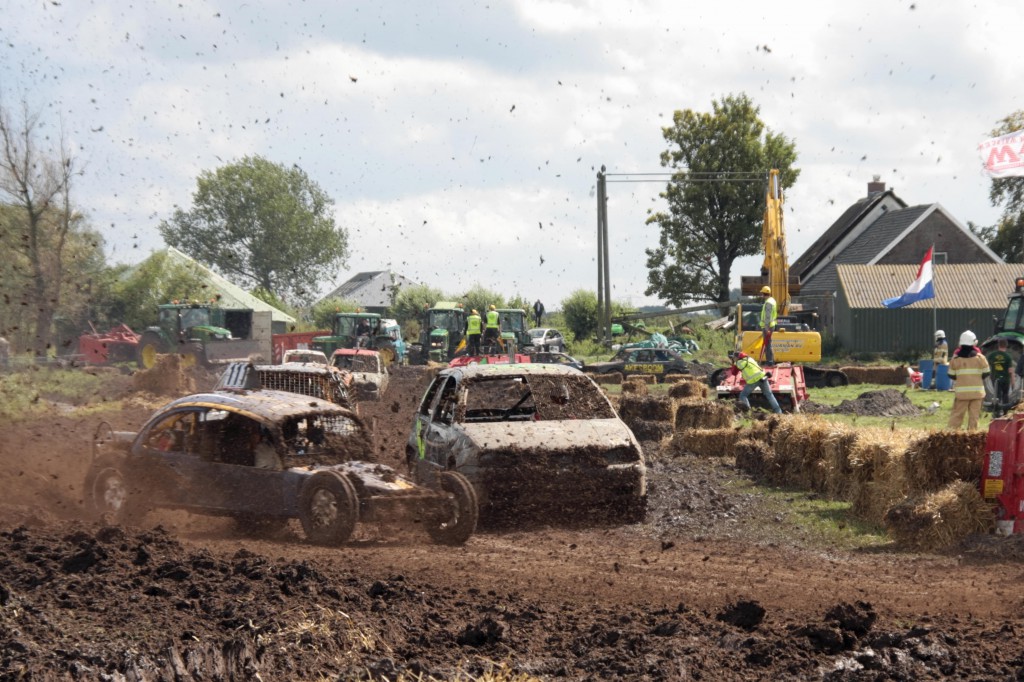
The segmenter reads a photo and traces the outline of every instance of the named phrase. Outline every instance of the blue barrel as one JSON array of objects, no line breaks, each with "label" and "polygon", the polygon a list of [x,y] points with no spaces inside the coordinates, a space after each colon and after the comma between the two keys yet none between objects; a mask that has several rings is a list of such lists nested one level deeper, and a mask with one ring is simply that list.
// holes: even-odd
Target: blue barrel
[{"label": "blue barrel", "polygon": [[952,383],[950,376],[949,378],[948,369],[949,369],[947,365],[938,365],[936,369],[935,389],[941,391],[947,391],[951,389]]},{"label": "blue barrel", "polygon": [[924,389],[930,389],[932,384],[933,368],[934,363],[933,360],[920,360],[918,370],[922,373],[921,388]]}]

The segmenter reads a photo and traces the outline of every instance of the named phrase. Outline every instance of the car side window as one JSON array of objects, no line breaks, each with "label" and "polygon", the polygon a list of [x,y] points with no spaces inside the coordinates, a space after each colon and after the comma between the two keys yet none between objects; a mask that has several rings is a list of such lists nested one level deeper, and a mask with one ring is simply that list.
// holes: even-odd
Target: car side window
[{"label": "car side window", "polygon": [[663,350],[656,350],[654,359],[658,361],[671,361],[672,357],[669,353]]},{"label": "car side window", "polygon": [[422,400],[418,411],[420,415],[427,416],[430,414],[430,408],[439,389],[445,382],[445,377],[437,377],[429,386]]},{"label": "car side window", "polygon": [[434,416],[435,421],[447,424],[452,424],[454,417],[455,409],[457,402],[457,385],[455,377],[452,376],[447,379],[442,390]]},{"label": "car side window", "polygon": [[638,353],[638,361],[643,362],[650,362],[653,358],[653,353],[650,351],[642,351]]},{"label": "car side window", "polygon": [[195,431],[194,424],[194,412],[176,412],[166,417],[149,430],[145,440],[145,446],[150,449],[165,452],[189,452],[196,453],[193,436]]}]

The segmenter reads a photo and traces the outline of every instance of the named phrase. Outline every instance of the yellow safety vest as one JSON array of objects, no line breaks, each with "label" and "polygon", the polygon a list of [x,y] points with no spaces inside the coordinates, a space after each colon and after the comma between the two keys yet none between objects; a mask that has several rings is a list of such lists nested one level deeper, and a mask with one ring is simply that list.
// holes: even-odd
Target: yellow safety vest
[{"label": "yellow safety vest", "polygon": [[955,399],[976,399],[985,397],[985,391],[983,379],[983,375],[989,372],[989,366],[985,357],[979,353],[969,358],[955,357],[949,363],[949,376],[956,379],[955,390]]},{"label": "yellow safety vest", "polygon": [[767,375],[754,360],[748,357],[737,360],[736,366],[740,371],[743,379],[746,384],[754,384],[762,380]]},{"label": "yellow safety vest", "polygon": [[486,327],[488,328],[499,329],[499,314],[495,311],[488,311],[486,314]]},{"label": "yellow safety vest", "polygon": [[774,330],[776,323],[778,310],[776,301],[773,297],[769,296],[765,301],[761,311],[760,320],[760,325],[761,329],[765,329],[765,312],[770,304],[771,306],[771,317],[769,321],[768,328]]},{"label": "yellow safety vest", "polygon": [[467,334],[480,334],[481,332],[482,318],[478,315],[470,315],[467,319]]}]

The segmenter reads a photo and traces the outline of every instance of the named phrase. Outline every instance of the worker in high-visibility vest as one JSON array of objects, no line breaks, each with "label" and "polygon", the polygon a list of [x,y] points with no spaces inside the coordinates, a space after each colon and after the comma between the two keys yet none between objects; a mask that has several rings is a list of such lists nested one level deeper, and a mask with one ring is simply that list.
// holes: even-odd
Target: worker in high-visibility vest
[{"label": "worker in high-visibility vest", "polygon": [[782,411],[772,391],[769,379],[771,374],[762,369],[752,358],[742,351],[731,351],[729,355],[734,369],[740,373],[745,383],[737,399],[740,406],[745,411],[750,410],[749,396],[755,388],[760,388],[762,394],[774,413],[778,414]]},{"label": "worker in high-visibility vest", "polygon": [[467,339],[468,354],[472,356],[480,356],[480,341],[483,323],[481,317],[476,309],[473,309],[466,320],[466,327],[465,331]]},{"label": "worker in high-visibility vest", "polygon": [[955,394],[953,406],[947,426],[948,430],[957,430],[962,426],[964,414],[968,419],[968,430],[975,430],[978,424],[981,408],[985,395],[984,378],[991,372],[986,358],[975,345],[977,341],[976,335],[971,330],[965,330],[960,337],[959,344],[949,365],[949,376],[955,380]]},{"label": "worker in high-visibility vest", "polygon": [[763,345],[762,358],[764,359],[766,366],[774,365],[774,355],[772,345],[772,335],[776,328],[777,316],[777,302],[772,296],[771,290],[769,286],[763,286],[760,291],[763,301],[763,305],[760,317],[760,326],[762,333],[762,341]]},{"label": "worker in high-visibility vest", "polygon": [[486,314],[486,319],[483,337],[483,345],[488,348],[491,353],[497,352],[498,340],[500,336],[500,328],[499,315],[496,309],[496,305],[491,304]]}]

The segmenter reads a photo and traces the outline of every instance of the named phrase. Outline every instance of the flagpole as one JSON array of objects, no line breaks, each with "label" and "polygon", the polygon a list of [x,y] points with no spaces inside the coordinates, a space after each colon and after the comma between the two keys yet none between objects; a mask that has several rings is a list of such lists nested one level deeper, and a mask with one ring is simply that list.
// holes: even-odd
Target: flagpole
[{"label": "flagpole", "polygon": [[[933,334],[938,329],[937,322],[937,291],[932,299],[933,301]],[[932,260],[933,268],[933,290],[934,288],[934,281],[935,277],[934,264],[934,241],[931,247]]]}]

